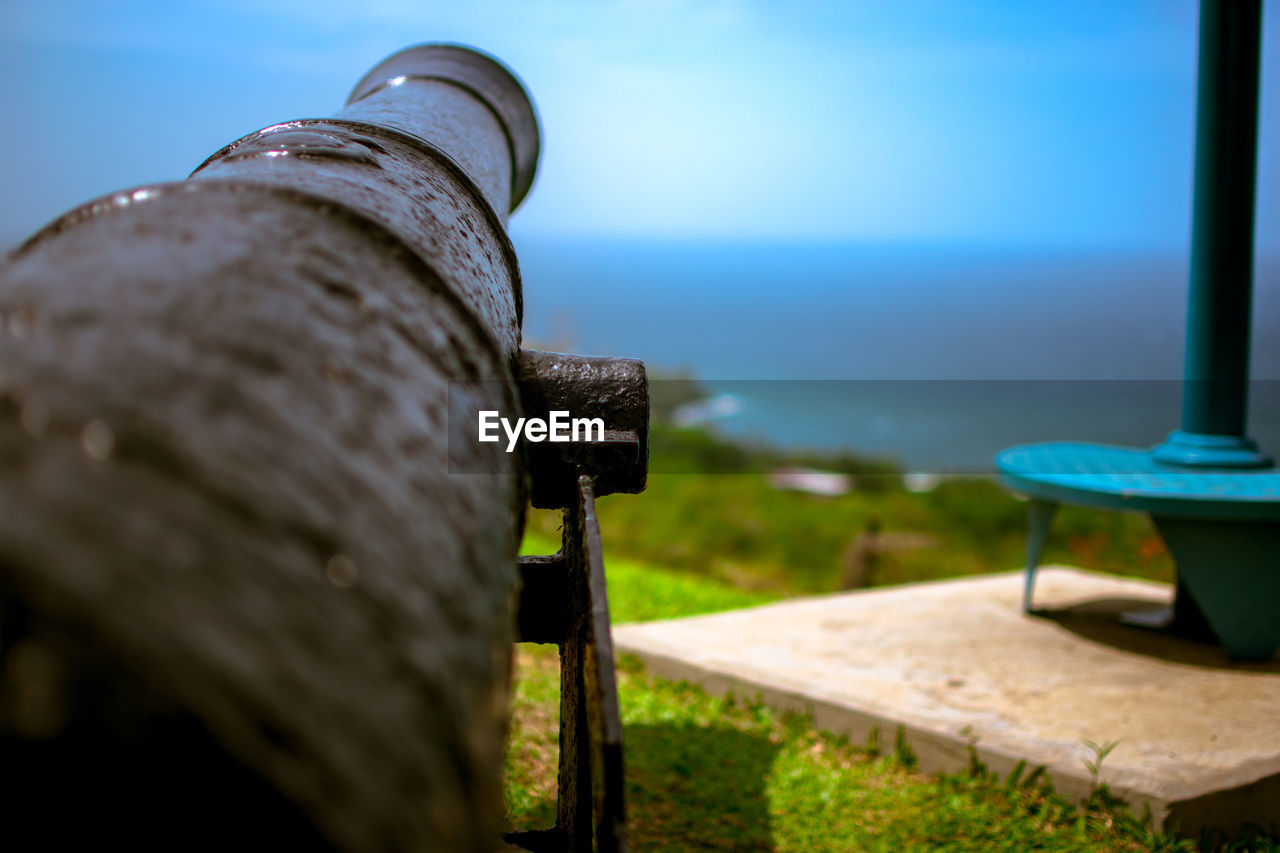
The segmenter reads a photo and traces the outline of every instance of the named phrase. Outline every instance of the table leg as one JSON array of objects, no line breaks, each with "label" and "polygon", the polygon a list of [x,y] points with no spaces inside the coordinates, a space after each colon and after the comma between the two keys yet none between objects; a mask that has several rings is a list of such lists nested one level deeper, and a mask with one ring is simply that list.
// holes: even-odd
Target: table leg
[{"label": "table leg", "polygon": [[1177,567],[1179,585],[1175,602],[1175,628],[1193,623],[1195,607],[1234,660],[1271,660],[1280,644],[1280,523],[1190,519],[1153,514],[1156,526],[1168,546]]},{"label": "table leg", "polygon": [[1029,502],[1028,513],[1028,538],[1026,554],[1026,564],[1024,581],[1023,608],[1024,612],[1033,612],[1032,600],[1035,577],[1040,561],[1054,514],[1059,504],[1055,502],[1032,498]]}]

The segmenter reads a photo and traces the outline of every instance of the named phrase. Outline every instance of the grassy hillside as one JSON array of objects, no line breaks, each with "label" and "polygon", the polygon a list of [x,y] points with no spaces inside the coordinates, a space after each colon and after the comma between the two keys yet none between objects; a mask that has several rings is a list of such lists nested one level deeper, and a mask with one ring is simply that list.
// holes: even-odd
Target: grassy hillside
[{"label": "grassy hillside", "polygon": [[[652,474],[645,494],[603,497],[597,504],[607,552],[749,589],[768,590],[780,595],[833,591],[840,580],[842,551],[872,522],[889,537],[926,544],[886,552],[872,569],[866,583],[872,586],[1015,569],[1024,563],[1026,505],[989,478],[944,481],[929,493],[903,491],[898,477],[886,473],[862,474],[853,493],[833,499],[772,488],[759,464],[742,463],[740,473]],[[1056,519],[1044,560],[1171,582],[1174,568],[1164,547],[1145,516],[1063,506]],[[554,536],[560,522],[558,513],[534,512],[529,527],[542,536]],[[699,438],[709,454],[740,453],[702,434]]]}]

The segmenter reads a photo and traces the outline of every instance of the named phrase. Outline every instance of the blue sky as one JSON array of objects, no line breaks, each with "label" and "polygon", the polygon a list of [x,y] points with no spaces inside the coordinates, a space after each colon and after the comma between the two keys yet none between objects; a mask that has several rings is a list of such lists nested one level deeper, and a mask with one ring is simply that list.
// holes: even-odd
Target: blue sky
[{"label": "blue sky", "polygon": [[[655,2],[425,2],[409,0],[169,3],[6,0],[0,54],[5,123],[0,162],[0,239],[20,238],[72,205],[125,186],[181,178],[211,152],[244,133],[279,120],[332,113],[366,69],[402,45],[435,40],[470,42],[502,58],[525,79],[540,108],[546,147],[537,186],[511,228],[521,236],[827,241],[925,241],[1098,249],[1186,249],[1190,205],[1196,6],[1186,0],[1004,0],[854,0],[828,3],[745,0],[659,0]],[[1265,251],[1280,251],[1280,11],[1269,8],[1264,47],[1258,238]]]}]

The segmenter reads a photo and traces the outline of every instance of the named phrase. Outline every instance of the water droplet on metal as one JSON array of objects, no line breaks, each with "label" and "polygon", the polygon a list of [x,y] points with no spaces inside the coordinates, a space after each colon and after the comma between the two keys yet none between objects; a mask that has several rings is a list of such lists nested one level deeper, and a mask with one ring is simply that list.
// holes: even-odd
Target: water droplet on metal
[{"label": "water droplet on metal", "polygon": [[115,441],[115,436],[109,425],[99,419],[94,419],[85,426],[81,433],[81,446],[87,456],[96,461],[106,461],[111,455],[114,449]]},{"label": "water droplet on metal", "polygon": [[326,576],[333,585],[342,588],[352,587],[358,578],[358,570],[356,564],[348,556],[341,554],[335,554],[328,562],[326,568]]},{"label": "water droplet on metal", "polygon": [[20,417],[22,427],[31,436],[37,438],[43,436],[47,429],[51,419],[51,410],[47,403],[39,397],[30,397],[23,404]]},{"label": "water droplet on metal", "polygon": [[378,162],[368,147],[353,135],[334,129],[299,128],[290,126],[281,126],[263,131],[236,144],[223,158],[228,161],[253,157],[275,158],[289,156],[329,158],[378,166]]}]

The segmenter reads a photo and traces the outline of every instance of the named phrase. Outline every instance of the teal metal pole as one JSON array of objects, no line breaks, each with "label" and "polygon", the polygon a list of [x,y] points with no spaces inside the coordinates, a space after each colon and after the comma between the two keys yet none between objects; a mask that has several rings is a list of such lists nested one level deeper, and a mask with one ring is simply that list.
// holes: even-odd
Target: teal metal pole
[{"label": "teal metal pole", "polygon": [[1246,435],[1251,311],[1261,13],[1261,0],[1202,0],[1200,12],[1193,221],[1182,424],[1153,454],[1160,461],[1184,465],[1222,467],[1264,467],[1273,463]]}]

